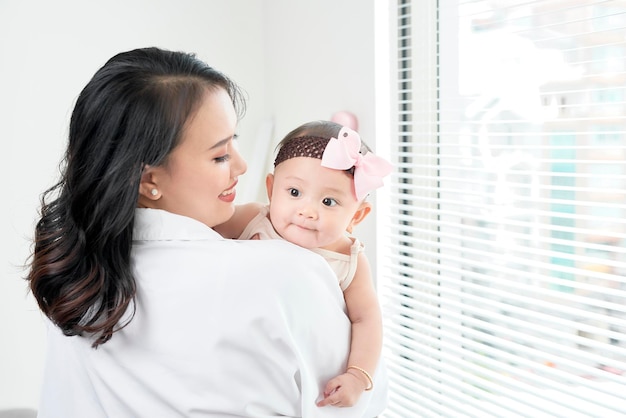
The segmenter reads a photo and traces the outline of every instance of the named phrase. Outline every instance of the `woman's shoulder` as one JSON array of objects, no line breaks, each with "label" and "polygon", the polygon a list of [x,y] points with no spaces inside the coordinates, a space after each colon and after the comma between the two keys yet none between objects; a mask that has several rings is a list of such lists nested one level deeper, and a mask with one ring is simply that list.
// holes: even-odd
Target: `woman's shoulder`
[{"label": "woman's shoulder", "polygon": [[306,249],[281,239],[270,239],[268,240],[232,240],[233,246],[238,249],[237,252],[240,256],[245,253],[246,257],[250,260],[264,259],[278,266],[284,266],[299,263],[316,264],[322,262],[322,259],[317,255]]}]

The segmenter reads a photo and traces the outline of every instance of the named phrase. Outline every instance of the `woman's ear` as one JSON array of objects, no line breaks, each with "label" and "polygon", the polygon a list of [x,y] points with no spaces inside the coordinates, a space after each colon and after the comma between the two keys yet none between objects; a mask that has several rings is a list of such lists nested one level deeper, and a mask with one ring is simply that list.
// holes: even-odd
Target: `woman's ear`
[{"label": "woman's ear", "polygon": [[353,227],[357,225],[364,220],[367,215],[371,212],[372,207],[370,203],[363,201],[353,216],[347,228],[346,229],[348,233],[352,233]]},{"label": "woman's ear", "polygon": [[154,168],[148,165],[146,165],[143,169],[139,187],[139,200],[140,206],[146,207],[150,207],[150,204],[146,205],[145,203],[147,203],[158,200],[161,196],[161,192],[158,187],[155,178],[154,172]]},{"label": "woman's ear", "polygon": [[273,186],[274,179],[274,175],[270,173],[271,174],[267,174],[266,179],[266,190],[268,198],[268,201],[271,201]]}]

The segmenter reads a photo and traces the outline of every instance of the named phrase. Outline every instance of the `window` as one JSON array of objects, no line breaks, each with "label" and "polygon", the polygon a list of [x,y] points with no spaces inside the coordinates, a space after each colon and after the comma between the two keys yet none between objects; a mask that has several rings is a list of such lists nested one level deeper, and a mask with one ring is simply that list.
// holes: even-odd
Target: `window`
[{"label": "window", "polygon": [[390,405],[384,417],[609,417],[626,415],[626,104],[626,0],[582,1],[393,0],[390,19],[392,64],[390,158],[397,168],[376,206],[385,221],[380,230],[379,285],[386,329],[384,355],[391,382]]}]

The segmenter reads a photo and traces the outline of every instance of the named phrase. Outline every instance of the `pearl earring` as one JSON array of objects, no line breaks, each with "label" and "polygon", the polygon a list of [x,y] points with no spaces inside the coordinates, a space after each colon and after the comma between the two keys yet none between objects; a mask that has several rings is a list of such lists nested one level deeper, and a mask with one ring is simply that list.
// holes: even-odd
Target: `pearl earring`
[{"label": "pearl earring", "polygon": [[150,192],[152,196],[156,196],[158,194],[158,190],[156,188],[152,188]]}]

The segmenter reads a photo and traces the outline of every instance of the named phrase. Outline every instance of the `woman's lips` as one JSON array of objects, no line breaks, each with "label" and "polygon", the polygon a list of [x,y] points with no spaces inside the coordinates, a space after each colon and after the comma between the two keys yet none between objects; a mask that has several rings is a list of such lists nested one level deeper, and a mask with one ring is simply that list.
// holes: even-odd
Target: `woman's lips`
[{"label": "woman's lips", "polygon": [[230,188],[222,192],[218,197],[221,200],[225,202],[230,203],[234,201],[236,194],[235,187],[237,183],[237,181],[235,181],[231,186]]}]

